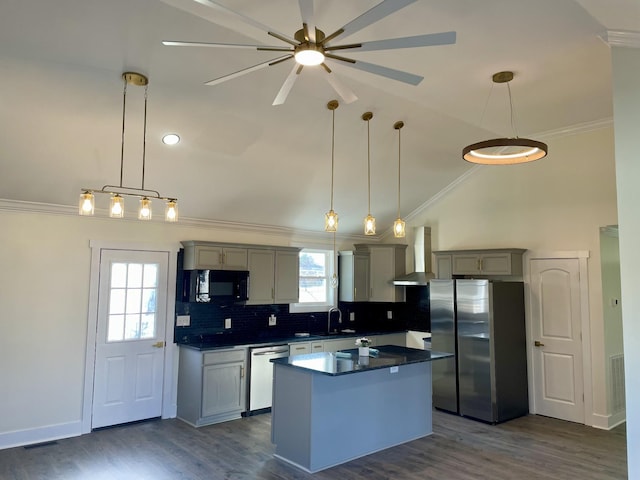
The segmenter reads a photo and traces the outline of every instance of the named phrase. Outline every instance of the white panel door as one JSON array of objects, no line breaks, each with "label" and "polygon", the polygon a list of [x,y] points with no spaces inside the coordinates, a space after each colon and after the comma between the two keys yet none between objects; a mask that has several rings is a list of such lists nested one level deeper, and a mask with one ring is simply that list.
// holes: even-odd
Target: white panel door
[{"label": "white panel door", "polygon": [[167,252],[128,251],[103,249],[101,253],[93,403],[92,412],[92,428],[96,428],[161,416],[162,403],[166,312],[168,257]]},{"label": "white panel door", "polygon": [[581,327],[579,259],[531,259],[531,301],[534,381],[535,413],[565,420],[584,423],[584,396]]}]

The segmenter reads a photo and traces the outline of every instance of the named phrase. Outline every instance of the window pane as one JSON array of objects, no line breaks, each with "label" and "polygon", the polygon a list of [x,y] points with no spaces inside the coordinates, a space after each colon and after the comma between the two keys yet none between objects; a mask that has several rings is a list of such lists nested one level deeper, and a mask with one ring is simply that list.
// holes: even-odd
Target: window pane
[{"label": "window pane", "polygon": [[140,338],[146,339],[147,338],[153,338],[155,335],[155,314],[149,314],[145,315],[142,315],[141,322],[141,329]]},{"label": "window pane", "polygon": [[124,315],[109,315],[108,320],[108,327],[107,340],[108,342],[119,341],[123,340],[124,324]]},{"label": "window pane", "polygon": [[316,303],[327,303],[327,280],[324,278],[321,279],[317,278],[308,279],[310,278],[301,278],[300,287],[299,303],[307,303],[311,302]]},{"label": "window pane", "polygon": [[140,335],[140,314],[127,314],[126,316],[124,340],[138,339]]},{"label": "window pane", "polygon": [[157,282],[158,264],[144,264],[144,270],[143,287],[149,288],[157,286]]},{"label": "window pane", "polygon": [[128,265],[128,276],[127,287],[131,288],[142,287],[142,264],[132,264],[134,263]]},{"label": "window pane", "polygon": [[109,314],[121,314],[125,313],[125,294],[126,290],[121,288],[115,288],[111,290],[110,295]]},{"label": "window pane", "polygon": [[140,289],[127,289],[126,309],[126,313],[140,313],[141,291]]},{"label": "window pane", "polygon": [[156,288],[147,288],[142,290],[142,300],[141,313],[156,313]]},{"label": "window pane", "polygon": [[121,263],[113,263],[111,267],[111,288],[117,287],[122,288],[126,287],[127,264]]},{"label": "window pane", "polygon": [[325,264],[326,260],[326,254],[317,252],[305,252],[300,255],[300,276],[305,276],[326,277],[326,272]]}]

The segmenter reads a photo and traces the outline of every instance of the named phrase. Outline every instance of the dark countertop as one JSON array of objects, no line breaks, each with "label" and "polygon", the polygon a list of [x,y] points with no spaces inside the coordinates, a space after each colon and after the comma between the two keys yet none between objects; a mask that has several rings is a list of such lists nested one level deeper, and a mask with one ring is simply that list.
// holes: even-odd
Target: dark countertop
[{"label": "dark countertop", "polygon": [[177,346],[203,351],[234,347],[245,347],[268,346],[280,345],[298,342],[327,340],[331,339],[354,338],[358,338],[366,336],[391,334],[398,333],[403,333],[407,330],[398,330],[394,331],[377,331],[355,332],[345,332],[325,334],[312,334],[301,337],[293,335],[273,336],[266,337],[258,335],[253,336],[228,334],[211,335],[203,342],[193,341],[187,343],[181,342],[177,342]]},{"label": "dark countertop", "polygon": [[270,360],[275,364],[288,366],[312,372],[333,376],[357,373],[391,367],[397,367],[414,363],[429,362],[438,359],[452,357],[454,354],[387,345],[372,349],[380,351],[377,355],[372,354],[368,357],[359,357],[357,348],[338,352],[323,352],[291,356]]}]

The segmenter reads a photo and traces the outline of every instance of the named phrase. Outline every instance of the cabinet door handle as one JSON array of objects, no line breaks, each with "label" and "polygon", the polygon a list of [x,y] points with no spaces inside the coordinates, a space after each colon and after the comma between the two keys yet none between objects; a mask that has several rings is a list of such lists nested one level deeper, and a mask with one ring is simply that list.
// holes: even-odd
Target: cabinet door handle
[{"label": "cabinet door handle", "polygon": [[219,264],[223,264],[223,255],[221,252],[219,255]]},{"label": "cabinet door handle", "polygon": [[244,378],[244,370],[245,370],[244,366],[240,366],[240,378]]},{"label": "cabinet door handle", "polygon": [[481,260],[482,259],[478,258],[477,263],[477,270],[480,271],[481,271]]}]

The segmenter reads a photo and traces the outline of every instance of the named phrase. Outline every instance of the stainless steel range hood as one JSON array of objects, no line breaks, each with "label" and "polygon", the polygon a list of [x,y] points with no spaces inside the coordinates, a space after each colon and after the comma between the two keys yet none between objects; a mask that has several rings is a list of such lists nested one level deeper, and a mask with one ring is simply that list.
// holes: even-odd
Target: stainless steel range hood
[{"label": "stainless steel range hood", "polygon": [[400,277],[393,280],[393,284],[399,286],[423,286],[428,285],[429,281],[436,277],[431,271],[431,227],[416,227],[414,233],[414,263],[415,271]]}]

